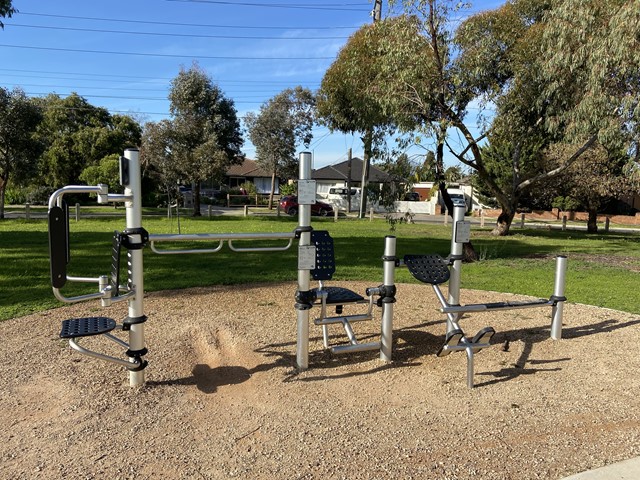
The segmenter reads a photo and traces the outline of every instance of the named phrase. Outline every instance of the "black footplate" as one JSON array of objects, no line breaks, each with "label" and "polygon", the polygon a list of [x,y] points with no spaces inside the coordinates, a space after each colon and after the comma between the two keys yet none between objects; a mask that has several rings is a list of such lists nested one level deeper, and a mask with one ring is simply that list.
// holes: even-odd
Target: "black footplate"
[{"label": "black footplate", "polygon": [[495,330],[491,327],[486,327],[482,329],[473,337],[472,342],[474,344],[489,344],[491,339],[495,333]]},{"label": "black footplate", "polygon": [[62,329],[60,334],[60,338],[73,338],[97,335],[107,333],[115,329],[117,323],[113,319],[106,317],[87,317],[83,318],[79,318],[69,319],[62,322]]},{"label": "black footplate", "polygon": [[435,285],[439,285],[448,281],[450,274],[447,262],[439,255],[435,254],[429,255],[405,255],[404,262],[413,276],[418,280],[424,283]]},{"label": "black footplate", "polygon": [[348,289],[341,287],[325,287],[324,289],[327,293],[327,297],[326,302],[328,305],[343,304],[356,303],[365,301],[364,297]]},{"label": "black footplate", "polygon": [[437,354],[438,357],[442,357],[446,356],[450,354],[452,350],[445,348],[446,347],[450,347],[457,346],[460,342],[464,335],[463,331],[459,329],[455,329],[447,333],[445,339],[445,343],[440,349]]}]

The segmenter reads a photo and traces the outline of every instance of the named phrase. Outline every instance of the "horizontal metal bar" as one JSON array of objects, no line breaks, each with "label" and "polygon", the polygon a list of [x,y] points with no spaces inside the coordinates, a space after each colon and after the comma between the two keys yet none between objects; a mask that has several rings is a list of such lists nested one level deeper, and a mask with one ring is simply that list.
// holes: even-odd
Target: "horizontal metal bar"
[{"label": "horizontal metal bar", "polygon": [[347,322],[367,321],[372,319],[372,315],[363,314],[358,315],[346,316],[339,316],[320,318],[314,320],[314,324],[318,325],[341,324]]},{"label": "horizontal metal bar", "polygon": [[160,250],[156,248],[154,241],[150,241],[150,247],[153,252],[161,255],[166,254],[177,254],[210,253],[214,253],[218,252],[223,248],[224,243],[221,239],[217,247],[208,249],[204,248],[198,249],[187,249],[165,250]]},{"label": "horizontal metal bar", "polygon": [[487,348],[492,345],[489,343],[478,343],[474,344],[474,343],[469,342],[467,343],[461,343],[457,345],[446,345],[441,349],[448,351],[463,351],[469,348],[475,352],[481,349]]},{"label": "horizontal metal bar", "polygon": [[376,350],[380,350],[380,342],[370,342],[366,343],[351,345],[345,345],[335,346],[331,348],[331,352],[335,354],[348,353]]},{"label": "horizontal metal bar", "polygon": [[[295,232],[275,232],[273,233],[216,233],[194,234],[152,234],[149,236],[152,251],[159,254],[182,254],[205,253],[215,253],[221,250],[225,241],[228,242],[229,247],[232,251],[241,252],[255,252],[284,251],[290,248],[295,237]],[[183,242],[185,241],[218,241],[219,243],[217,247],[209,249],[204,248],[200,249],[166,250],[160,250],[155,246],[155,242]],[[234,246],[232,242],[239,240],[288,240],[287,245],[274,247],[242,247]]]},{"label": "horizontal metal bar", "polygon": [[228,245],[231,250],[237,252],[259,252],[280,251],[284,251],[288,250],[291,246],[293,242],[293,238],[289,238],[287,245],[283,246],[275,247],[233,247],[233,240],[228,240]]},{"label": "horizontal metal bar", "polygon": [[439,312],[446,313],[481,312],[491,310],[502,310],[523,309],[544,307],[549,306],[553,306],[555,302],[551,300],[540,300],[536,301],[518,303],[488,304],[475,304],[455,306],[449,306],[441,308]]},{"label": "horizontal metal bar", "polygon": [[87,283],[100,283],[100,277],[83,277],[67,276],[66,278],[67,280],[72,282]]},{"label": "horizontal metal bar", "polygon": [[74,303],[86,300],[104,298],[104,294],[101,292],[99,292],[72,297],[66,297],[60,293],[60,289],[53,287],[53,291],[55,298],[64,303]]}]

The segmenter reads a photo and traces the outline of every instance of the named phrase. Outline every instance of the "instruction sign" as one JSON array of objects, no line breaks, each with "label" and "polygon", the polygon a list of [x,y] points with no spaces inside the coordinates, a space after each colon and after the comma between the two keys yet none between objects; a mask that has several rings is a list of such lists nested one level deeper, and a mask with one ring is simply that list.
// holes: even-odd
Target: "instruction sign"
[{"label": "instruction sign", "polygon": [[471,227],[471,222],[467,221],[458,221],[456,224],[456,228],[455,243],[467,243],[470,241]]},{"label": "instruction sign", "polygon": [[312,205],[316,203],[316,180],[298,180],[298,205]]},{"label": "instruction sign", "polygon": [[316,245],[302,246],[302,245],[298,247],[298,270],[311,270],[315,269],[316,251]]}]

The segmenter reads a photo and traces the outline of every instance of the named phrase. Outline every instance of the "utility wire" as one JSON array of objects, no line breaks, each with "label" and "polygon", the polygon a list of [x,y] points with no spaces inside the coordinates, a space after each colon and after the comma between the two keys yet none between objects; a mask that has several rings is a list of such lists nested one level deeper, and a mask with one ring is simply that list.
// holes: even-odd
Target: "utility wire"
[{"label": "utility wire", "polygon": [[252,57],[230,56],[204,55],[174,54],[166,54],[142,52],[105,51],[101,50],[78,49],[47,47],[38,46],[18,45],[0,44],[0,47],[37,50],[54,51],[81,53],[136,56],[170,58],[187,58],[191,59],[195,58],[206,59],[233,60],[261,60],[265,61],[274,60],[282,61],[315,60],[334,60],[335,56],[323,57]]},{"label": "utility wire", "polygon": [[[169,2],[186,3],[195,3],[212,4],[232,6],[236,7],[241,6],[271,8],[293,9],[312,10],[345,11],[357,11],[364,12],[368,10],[364,9],[347,8],[328,6],[324,4],[320,5],[314,4],[300,4],[266,3],[238,2],[234,1],[212,0],[164,0]],[[356,5],[362,5],[370,8],[371,7],[367,4],[360,3]]]},{"label": "utility wire", "polygon": [[121,34],[147,36],[186,37],[193,38],[239,39],[248,40],[288,40],[292,41],[305,40],[345,40],[349,37],[341,36],[309,37],[255,36],[221,35],[191,34],[156,32],[147,32],[98,29],[35,25],[23,24],[8,22],[4,22],[5,27],[13,27],[57,30],[100,33]]},{"label": "utility wire", "polygon": [[[256,26],[236,25],[204,24],[192,23],[170,22],[142,20],[123,19],[64,15],[29,12],[20,11],[18,15],[34,16],[80,20],[102,21],[138,24],[196,27],[213,28],[248,29],[283,30],[299,29],[299,26]],[[353,30],[355,26],[314,26],[312,30],[321,30],[344,29]]]}]

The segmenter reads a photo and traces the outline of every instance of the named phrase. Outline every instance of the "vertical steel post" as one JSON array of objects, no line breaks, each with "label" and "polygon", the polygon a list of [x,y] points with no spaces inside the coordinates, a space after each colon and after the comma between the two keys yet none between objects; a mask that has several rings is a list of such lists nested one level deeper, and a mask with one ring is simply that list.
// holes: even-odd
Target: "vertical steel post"
[{"label": "vertical steel post", "polygon": [[[297,309],[297,344],[296,359],[297,367],[301,370],[306,370],[308,367],[309,345],[309,309]],[[298,226],[301,232],[299,242],[299,247],[305,247],[311,245],[311,233],[309,228],[311,223],[311,205],[299,205],[298,212],[299,221]],[[299,156],[299,180],[311,180],[311,172],[312,154],[309,152],[301,152]],[[310,270],[298,269],[298,292],[308,292],[310,289]]]},{"label": "vertical steel post", "polygon": [[[453,260],[450,270],[450,277],[448,287],[448,303],[451,305],[460,305],[460,289],[463,247],[463,243],[457,242],[457,232],[458,222],[464,221],[465,207],[456,205],[453,209],[452,236],[451,241],[451,256]],[[455,329],[455,325],[447,318],[447,333]]]},{"label": "vertical steel post", "polygon": [[567,262],[567,256],[558,256],[556,259],[556,263],[555,280],[553,298],[558,299],[556,305],[552,307],[551,339],[556,340],[561,339],[562,333],[563,308],[565,302],[564,298],[566,278]]},{"label": "vertical steel post", "polygon": [[383,260],[383,286],[393,292],[393,296],[388,292],[382,299],[382,306],[380,359],[387,362],[392,360],[393,313],[395,297],[395,279],[396,257],[396,236],[386,236]]},{"label": "vertical steel post", "polygon": [[[131,196],[131,200],[125,202],[126,214],[126,229],[136,229],[142,227],[142,209],[141,174],[138,149],[126,149],[123,156],[129,161],[129,184],[125,186],[124,195]],[[128,300],[128,317],[133,318],[144,317],[143,249],[128,250],[127,256],[128,262],[129,278],[132,284],[131,288],[135,289],[135,296]],[[139,351],[145,348],[144,322],[130,325],[129,336],[129,349],[133,351]],[[145,381],[144,370],[130,372],[130,387],[143,385]],[[140,234],[134,234],[132,240],[138,243],[143,242]]]}]

